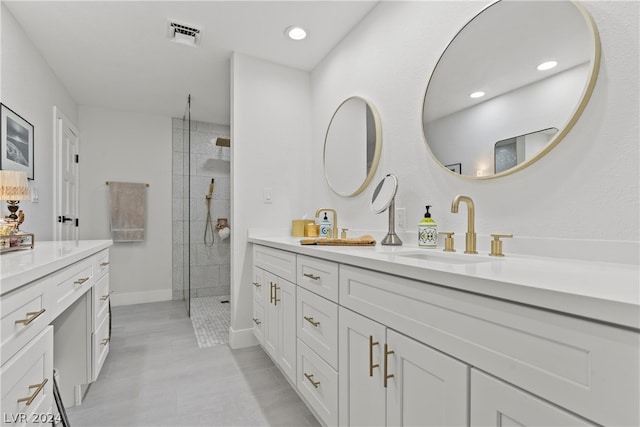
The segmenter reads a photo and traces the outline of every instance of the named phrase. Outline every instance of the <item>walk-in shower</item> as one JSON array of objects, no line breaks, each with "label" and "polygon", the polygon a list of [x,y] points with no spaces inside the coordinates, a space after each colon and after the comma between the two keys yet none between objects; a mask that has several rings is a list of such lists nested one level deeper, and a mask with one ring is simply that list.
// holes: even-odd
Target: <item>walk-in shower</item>
[{"label": "walk-in shower", "polygon": [[[187,312],[194,322],[194,329],[197,322],[213,325],[216,333],[228,334],[229,310],[230,281],[230,246],[228,237],[232,226],[230,222],[230,153],[229,126],[194,120],[191,109],[191,94],[186,103],[183,118],[173,118],[173,239],[173,299],[184,300]],[[211,316],[226,316],[226,328]],[[204,331],[204,339],[211,341],[211,331]]]}]

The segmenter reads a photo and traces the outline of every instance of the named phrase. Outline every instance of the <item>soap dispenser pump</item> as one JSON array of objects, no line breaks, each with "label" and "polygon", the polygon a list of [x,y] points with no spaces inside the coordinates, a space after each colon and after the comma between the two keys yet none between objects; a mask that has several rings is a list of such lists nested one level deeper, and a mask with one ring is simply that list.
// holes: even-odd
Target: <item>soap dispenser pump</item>
[{"label": "soap dispenser pump", "polygon": [[429,210],[431,205],[425,206],[426,212],[423,219],[420,222],[418,226],[418,238],[419,246],[425,248],[437,248],[437,226],[435,222],[431,217]]},{"label": "soap dispenser pump", "polygon": [[327,213],[327,212],[324,213],[324,217],[322,220],[320,224],[320,237],[327,238],[333,237],[330,234],[332,229],[331,224],[331,223],[328,218]]}]

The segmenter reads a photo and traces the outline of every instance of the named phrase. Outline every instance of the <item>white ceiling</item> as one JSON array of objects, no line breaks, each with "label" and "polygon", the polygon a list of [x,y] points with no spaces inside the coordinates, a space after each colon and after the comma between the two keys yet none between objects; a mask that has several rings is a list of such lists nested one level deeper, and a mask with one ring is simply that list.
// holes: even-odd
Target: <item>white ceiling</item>
[{"label": "white ceiling", "polygon": [[[188,93],[192,95],[192,119],[228,125],[230,118],[229,92],[230,88],[229,59],[233,51],[308,71],[312,70],[351,29],[376,5],[377,1],[68,1],[34,1],[2,0],[78,104],[177,117],[183,117]],[[170,42],[167,32],[168,19],[202,29],[201,43],[197,48]],[[300,42],[291,41],[284,36],[285,27],[298,24],[309,30],[309,38]]]}]

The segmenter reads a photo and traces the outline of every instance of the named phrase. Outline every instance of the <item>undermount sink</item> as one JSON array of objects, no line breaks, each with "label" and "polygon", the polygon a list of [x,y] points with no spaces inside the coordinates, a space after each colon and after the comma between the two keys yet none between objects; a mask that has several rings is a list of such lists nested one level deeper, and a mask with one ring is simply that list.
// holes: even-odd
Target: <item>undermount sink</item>
[{"label": "undermount sink", "polygon": [[397,256],[435,262],[451,264],[473,264],[490,262],[499,260],[499,258],[493,259],[469,254],[465,255],[459,254],[445,254],[441,252],[432,253],[432,252],[420,251],[422,252],[398,253]]}]

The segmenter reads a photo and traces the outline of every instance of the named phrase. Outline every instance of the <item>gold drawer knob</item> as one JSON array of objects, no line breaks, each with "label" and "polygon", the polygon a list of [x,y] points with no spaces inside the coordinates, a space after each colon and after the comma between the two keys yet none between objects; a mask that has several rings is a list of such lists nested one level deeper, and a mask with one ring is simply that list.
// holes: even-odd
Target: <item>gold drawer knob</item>
[{"label": "gold drawer knob", "polygon": [[43,308],[42,309],[36,312],[26,312],[27,318],[18,320],[15,321],[15,324],[19,324],[28,325],[45,312],[46,310],[47,309]]},{"label": "gold drawer knob", "polygon": [[261,284],[257,282],[252,282],[253,285],[257,288],[261,287]]},{"label": "gold drawer knob", "polygon": [[74,284],[82,285],[83,284],[91,278],[89,277],[83,277],[85,278],[80,278],[75,281]]},{"label": "gold drawer knob", "polygon": [[316,321],[314,321],[313,317],[311,317],[303,316],[303,318],[315,327],[318,327],[320,324],[320,322]]},{"label": "gold drawer knob", "polygon": [[304,375],[309,381],[316,389],[319,388],[320,382],[318,381],[314,381],[313,379],[313,375],[311,374],[304,373]]},{"label": "gold drawer knob", "polygon": [[311,273],[305,273],[302,275],[313,280],[319,280],[320,278],[320,276],[317,276]]},{"label": "gold drawer knob", "polygon": [[108,338],[103,339],[100,344],[104,346],[106,346],[110,341],[110,337],[106,337]]},{"label": "gold drawer knob", "polygon": [[40,392],[41,392],[48,381],[49,380],[45,378],[43,382],[39,384],[33,385],[29,385],[29,389],[37,388],[36,389],[31,396],[23,398],[18,399],[17,402],[19,403],[24,402],[27,406],[31,404],[35,399]]},{"label": "gold drawer knob", "polygon": [[253,318],[253,320],[256,325],[260,325],[262,323],[259,319]]},{"label": "gold drawer knob", "polygon": [[106,301],[114,291],[112,291],[107,294],[100,297],[101,302],[102,301]]},{"label": "gold drawer knob", "polygon": [[105,267],[109,265],[110,263],[111,262],[108,261],[100,263],[100,267]]}]

